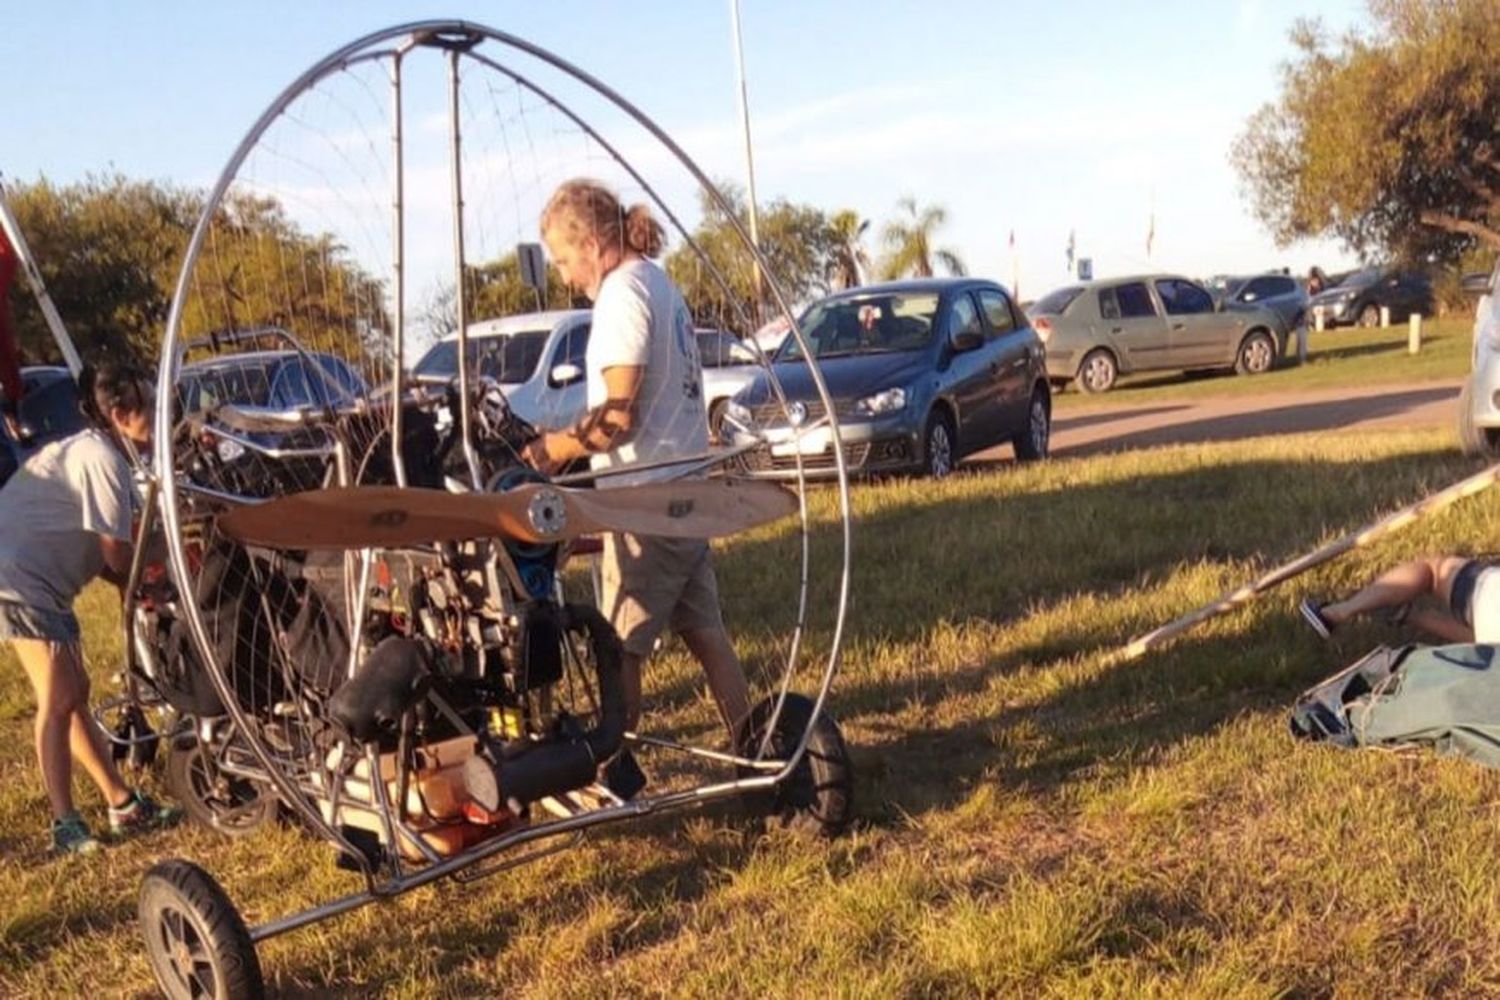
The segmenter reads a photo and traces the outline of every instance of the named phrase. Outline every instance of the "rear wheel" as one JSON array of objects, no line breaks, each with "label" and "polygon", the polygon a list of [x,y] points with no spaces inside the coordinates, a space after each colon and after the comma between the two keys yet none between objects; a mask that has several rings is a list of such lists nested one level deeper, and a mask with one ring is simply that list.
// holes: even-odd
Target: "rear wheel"
[{"label": "rear wheel", "polygon": [[1076,382],[1081,391],[1091,394],[1106,392],[1113,387],[1118,376],[1118,367],[1112,354],[1104,349],[1096,349],[1084,357],[1076,377]]},{"label": "rear wheel", "polygon": [[247,837],[276,816],[278,799],[268,788],[244,779],[225,775],[216,765],[211,752],[196,740],[182,740],[173,744],[168,753],[165,778],[172,794],[183,806],[189,818],[198,825],[232,838]]},{"label": "rear wheel", "polygon": [[[754,796],[754,804],[782,827],[832,837],[845,830],[853,814],[853,771],[839,726],[826,709],[812,722],[814,703],[803,695],[788,693],[770,736],[765,756],[769,759],[788,758],[811,725],[806,751],[790,775],[766,794]],[[742,743],[742,753],[748,757],[756,757],[766,737],[766,729],[776,708],[777,698],[772,695],[757,705],[751,714]],[[742,778],[765,772],[742,769]]]},{"label": "rear wheel", "polygon": [[1028,407],[1026,425],[1021,433],[1012,438],[1011,442],[1018,461],[1033,461],[1045,458],[1048,454],[1050,442],[1050,395],[1043,386],[1039,385],[1034,388]]},{"label": "rear wheel", "polygon": [[143,880],[138,905],[138,918],[152,970],[163,993],[173,1000],[208,998],[215,1000],[250,1000],[264,996],[262,974],[248,929],[226,894],[205,871],[185,861],[171,860],[154,865]]},{"label": "rear wheel", "polygon": [[1235,370],[1242,375],[1253,375],[1265,373],[1273,367],[1276,356],[1276,343],[1268,333],[1258,330],[1247,335],[1241,343],[1236,355]]},{"label": "rear wheel", "polygon": [[725,398],[714,401],[711,405],[708,412],[708,423],[710,442],[714,444],[724,444],[723,425],[729,399]]},{"label": "rear wheel", "polygon": [[1379,307],[1372,303],[1366,305],[1360,310],[1357,320],[1357,324],[1361,327],[1369,328],[1378,326],[1380,318]]}]

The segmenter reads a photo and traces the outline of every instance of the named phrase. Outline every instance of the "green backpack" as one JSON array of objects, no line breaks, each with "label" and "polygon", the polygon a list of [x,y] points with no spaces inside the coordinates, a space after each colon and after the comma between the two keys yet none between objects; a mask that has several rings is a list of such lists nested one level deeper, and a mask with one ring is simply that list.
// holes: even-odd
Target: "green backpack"
[{"label": "green backpack", "polygon": [[1496,662],[1496,646],[1460,644],[1439,646],[1378,647],[1363,658],[1303,694],[1294,705],[1290,721],[1294,736],[1349,747],[1401,748],[1428,745],[1441,754],[1461,756],[1492,767],[1500,767],[1500,663]]}]

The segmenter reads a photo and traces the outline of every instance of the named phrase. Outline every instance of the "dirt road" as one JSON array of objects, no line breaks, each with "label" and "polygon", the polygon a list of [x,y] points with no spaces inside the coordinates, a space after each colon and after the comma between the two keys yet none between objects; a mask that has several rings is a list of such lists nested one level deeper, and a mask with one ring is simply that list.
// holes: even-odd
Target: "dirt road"
[{"label": "dirt road", "polygon": [[[1185,401],[1142,406],[1079,410],[1065,409],[1055,415],[1052,434],[1052,454],[1061,457],[1183,443],[1197,443],[1306,432],[1382,428],[1410,429],[1453,425],[1460,382],[1400,384],[1235,397],[1203,401]],[[1011,457],[1008,445],[973,456],[983,461]]]}]

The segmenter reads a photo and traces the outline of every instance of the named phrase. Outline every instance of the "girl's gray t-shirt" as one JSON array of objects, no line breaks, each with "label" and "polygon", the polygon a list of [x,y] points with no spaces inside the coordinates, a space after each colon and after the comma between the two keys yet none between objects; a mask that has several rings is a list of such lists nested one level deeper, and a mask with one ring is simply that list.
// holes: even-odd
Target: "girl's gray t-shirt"
[{"label": "girl's gray t-shirt", "polygon": [[104,564],[100,536],[131,541],[133,486],[129,463],[102,431],[88,429],[39,449],[0,490],[0,600],[45,610],[67,612],[83,587],[101,572]]}]

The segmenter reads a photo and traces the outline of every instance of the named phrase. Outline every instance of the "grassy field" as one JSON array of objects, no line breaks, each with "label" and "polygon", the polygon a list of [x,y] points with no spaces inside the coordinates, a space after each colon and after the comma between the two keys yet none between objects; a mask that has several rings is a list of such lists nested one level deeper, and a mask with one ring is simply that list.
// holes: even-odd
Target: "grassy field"
[{"label": "grassy field", "polygon": [[[853,833],[831,844],[783,835],[754,836],[723,812],[662,819],[597,834],[579,848],[468,888],[442,885],[268,942],[260,957],[275,990],[294,996],[951,996],[1366,997],[1500,993],[1500,778],[1437,756],[1345,752],[1292,742],[1284,721],[1295,694],[1394,632],[1371,625],[1324,646],[1294,619],[1296,596],[1345,589],[1392,560],[1428,550],[1493,550],[1500,493],[1473,498],[1375,548],[1329,566],[1133,665],[1107,666],[1110,648],[1282,560],[1474,470],[1447,431],[1405,434],[1297,436],[1006,467],[937,483],[892,481],[859,488],[851,633],[834,703],[859,766],[859,820]],[[148,995],[151,983],[132,917],[139,876],[159,856],[185,856],[209,867],[252,921],[357,888],[321,845],[286,827],[236,846],[189,828],[114,847],[98,859],[53,863],[43,853],[45,810],[31,759],[29,692],[7,651],[0,667],[0,996]],[[792,599],[781,531],[736,540],[718,560],[726,612],[751,661],[765,657],[769,640],[748,625]],[[656,729],[712,731],[712,712],[679,648],[652,669]],[[106,591],[87,594],[88,662],[102,685],[119,653]],[[830,493],[815,496],[815,562],[834,553]]]},{"label": "grassy field", "polygon": [[1072,386],[1055,398],[1059,408],[1141,405],[1159,402],[1379,384],[1458,379],[1468,373],[1470,362],[1473,316],[1425,323],[1421,352],[1409,355],[1406,326],[1378,329],[1341,328],[1309,333],[1308,363],[1301,365],[1290,364],[1260,376],[1247,378],[1219,373],[1148,373],[1123,377],[1112,391],[1096,396],[1084,395]]}]

